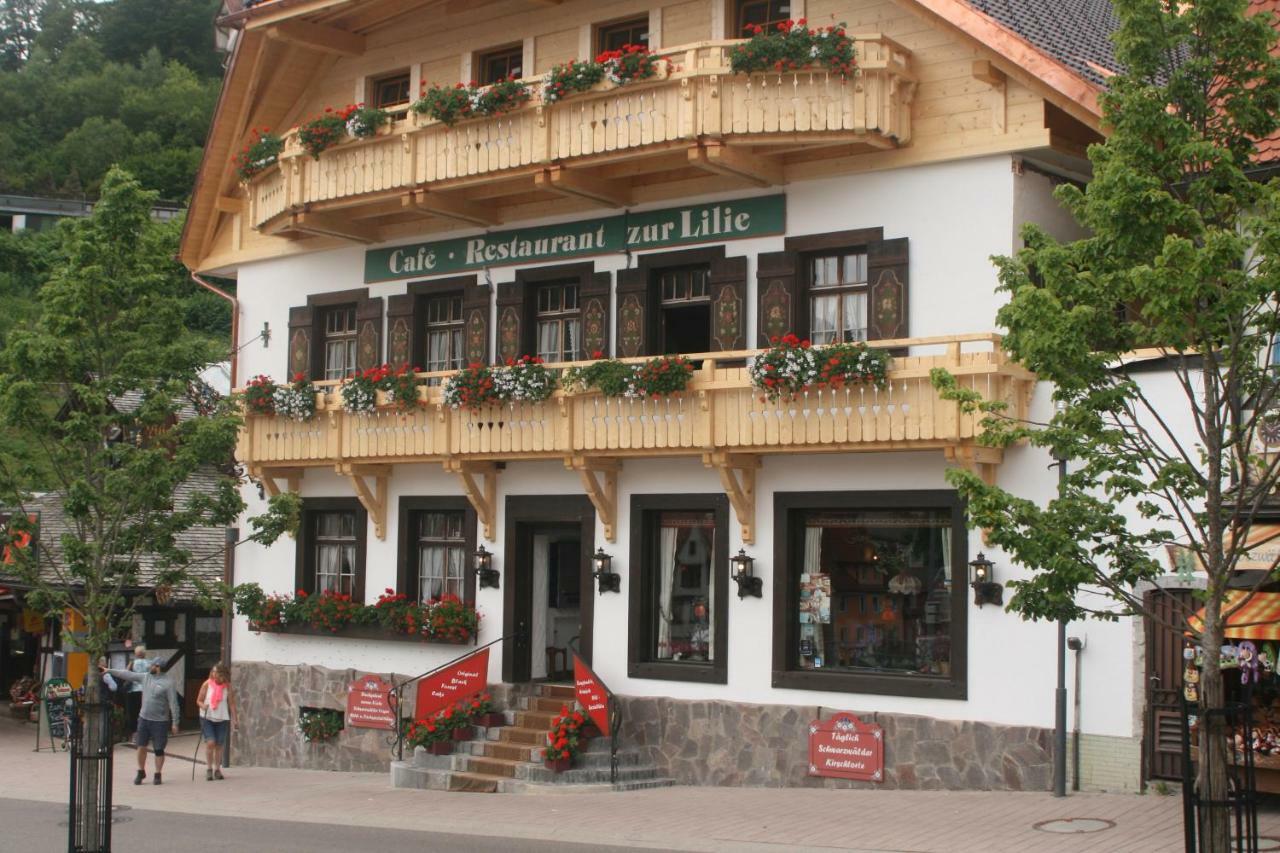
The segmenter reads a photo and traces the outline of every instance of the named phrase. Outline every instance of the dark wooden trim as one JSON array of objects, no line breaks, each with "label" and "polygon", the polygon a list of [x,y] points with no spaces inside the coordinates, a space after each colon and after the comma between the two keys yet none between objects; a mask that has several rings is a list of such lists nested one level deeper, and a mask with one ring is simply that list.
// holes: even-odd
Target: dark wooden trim
[{"label": "dark wooden trim", "polygon": [[515,283],[522,285],[533,284],[577,278],[582,279],[593,274],[595,270],[595,262],[580,262],[566,264],[532,267],[518,269],[515,273]]},{"label": "dark wooden trim", "polygon": [[463,600],[466,605],[475,606],[475,572],[473,556],[477,548],[477,516],[471,504],[464,497],[432,496],[402,496],[399,500],[397,521],[399,533],[397,564],[396,590],[414,600],[419,596],[416,539],[416,515],[423,511],[461,511],[463,515],[464,561]]},{"label": "dark wooden trim", "polygon": [[693,248],[641,254],[637,255],[637,267],[648,270],[707,263],[726,257],[726,246],[722,244]]},{"label": "dark wooden trim", "polygon": [[406,293],[413,295],[439,295],[452,291],[459,291],[478,284],[478,277],[474,275],[464,275],[410,282],[407,286]]},{"label": "dark wooden trim", "polygon": [[369,288],[364,288],[353,289],[309,295],[307,299],[307,305],[313,307],[327,307],[359,302],[369,297]]},{"label": "dark wooden trim", "polygon": [[[628,568],[628,675],[632,678],[726,684],[728,664],[729,577],[728,560],[729,502],[723,493],[699,494],[654,494],[632,495],[630,507],[630,540]],[[648,519],[654,511],[710,510],[715,513],[714,560],[712,570],[715,574],[716,590],[712,605],[716,616],[715,635],[716,657],[707,663],[653,661],[649,650],[653,647],[651,611],[647,593],[651,588],[652,568],[654,564],[652,527]]]},{"label": "dark wooden trim", "polygon": [[579,644],[578,653],[585,663],[591,665],[593,649],[595,582],[591,575],[592,565],[591,557],[595,550],[596,513],[589,498],[582,494],[561,494],[557,495],[507,495],[505,506],[504,545],[502,572],[503,615],[502,636],[510,638],[503,643],[502,677],[505,682],[513,682],[518,671],[514,638],[518,608],[530,608],[533,602],[527,599],[518,603],[513,573],[522,553],[521,540],[531,525],[545,523],[579,524],[581,559],[580,577]]},{"label": "dark wooden trim", "polygon": [[[896,491],[804,492],[779,492],[774,494],[774,510],[772,686],[776,688],[967,700],[968,535],[965,506],[956,492],[948,490],[902,490]],[[791,652],[798,648],[797,623],[789,617],[796,609],[798,590],[793,570],[802,544],[793,534],[791,520],[800,509],[886,509],[949,509],[952,515],[951,672],[949,676],[874,673],[814,672],[795,669]]]},{"label": "dark wooden trim", "polygon": [[359,603],[364,604],[368,523],[367,512],[356,498],[303,498],[301,520],[295,553],[295,590],[301,589],[309,593],[314,592],[314,568],[310,563],[315,540],[314,523],[316,513],[330,511],[353,511],[356,515],[356,561],[353,599]]},{"label": "dark wooden trim", "polygon": [[804,253],[866,245],[883,240],[884,230],[881,226],[818,234],[787,237],[784,242],[785,250]]},{"label": "dark wooden trim", "polygon": [[392,631],[379,625],[348,625],[336,632],[307,625],[289,626],[285,625],[271,631],[255,632],[265,634],[287,634],[309,636],[321,636],[342,639],[374,640],[431,645],[471,645],[475,640],[459,642],[426,639],[419,635],[413,635]]}]

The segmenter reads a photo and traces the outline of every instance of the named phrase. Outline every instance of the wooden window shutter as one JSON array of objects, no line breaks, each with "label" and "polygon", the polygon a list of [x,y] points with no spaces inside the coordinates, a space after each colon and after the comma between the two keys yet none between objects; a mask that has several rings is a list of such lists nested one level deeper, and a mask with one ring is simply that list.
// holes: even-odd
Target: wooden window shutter
[{"label": "wooden window shutter", "polygon": [[647,270],[643,268],[632,268],[618,271],[617,290],[616,356],[621,357],[634,357],[648,354],[649,328],[652,322]]},{"label": "wooden window shutter", "polygon": [[489,337],[490,291],[487,285],[467,285],[463,291],[464,351],[466,364],[487,364],[489,360]]},{"label": "wooden window shutter", "polygon": [[806,338],[809,332],[808,299],[804,291],[805,283],[800,272],[800,254],[792,250],[759,254],[757,258],[757,346],[762,348],[770,346],[772,338],[781,337],[789,333]]},{"label": "wooden window shutter", "polygon": [[291,380],[296,375],[300,373],[309,378],[314,378],[311,370],[314,341],[314,327],[315,313],[311,306],[297,306],[290,309],[288,327],[287,379]]},{"label": "wooden window shutter", "polygon": [[612,276],[610,272],[596,272],[583,277],[579,302],[581,314],[581,351],[578,357],[584,360],[593,358],[596,352],[602,353],[605,358],[609,355],[609,319],[610,295]]},{"label": "wooden window shutter", "polygon": [[747,324],[747,257],[717,258],[711,262],[708,281],[711,300],[711,342],[713,350],[732,351],[745,349],[748,345]]},{"label": "wooden window shutter", "polygon": [[356,307],[357,349],[357,369],[366,370],[382,364],[382,349],[381,345],[383,313],[383,297],[373,297],[358,301]]},{"label": "wooden window shutter", "polygon": [[415,348],[415,328],[417,324],[415,316],[417,297],[411,294],[399,294],[388,297],[387,304],[387,362],[394,367],[405,365],[412,367],[418,366]]},{"label": "wooden window shutter", "polygon": [[533,334],[533,324],[527,320],[531,313],[530,306],[526,305],[527,297],[533,293],[534,289],[518,281],[513,283],[505,283],[497,285],[497,363],[503,363],[509,359],[514,360],[527,353]]},{"label": "wooden window shutter", "polygon": [[908,316],[908,238],[898,238],[868,243],[868,338],[873,341],[909,337]]}]

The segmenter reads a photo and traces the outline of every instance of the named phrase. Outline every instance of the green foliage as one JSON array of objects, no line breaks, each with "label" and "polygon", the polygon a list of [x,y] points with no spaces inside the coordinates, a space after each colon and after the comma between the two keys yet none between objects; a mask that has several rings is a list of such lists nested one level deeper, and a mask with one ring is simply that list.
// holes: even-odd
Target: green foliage
[{"label": "green foliage", "polygon": [[852,75],[856,70],[853,42],[846,34],[845,24],[833,25],[824,28],[808,29],[804,18],[797,21],[787,20],[767,30],[759,25],[749,24],[746,28],[749,40],[731,47],[729,55],[731,68],[734,73],[782,72],[811,67],[824,68],[839,75]]},{"label": "green foliage", "polygon": [[337,737],[344,727],[343,712],[338,710],[330,709],[305,709],[299,712],[298,729],[307,742],[326,742]]}]

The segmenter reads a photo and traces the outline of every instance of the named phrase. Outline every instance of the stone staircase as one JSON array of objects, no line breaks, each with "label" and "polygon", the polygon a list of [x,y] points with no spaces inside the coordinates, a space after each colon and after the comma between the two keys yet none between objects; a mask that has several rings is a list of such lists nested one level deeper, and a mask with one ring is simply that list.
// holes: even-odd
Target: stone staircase
[{"label": "stone staircase", "polygon": [[418,747],[411,758],[391,764],[392,787],[486,793],[567,793],[634,790],[673,785],[672,780],[661,778],[653,765],[644,763],[639,753],[620,749],[618,783],[610,783],[609,738],[593,737],[571,770],[556,774],[543,765],[547,730],[564,705],[574,703],[574,688],[569,685],[542,684],[534,695],[518,697],[518,709],[505,711],[508,726],[476,729],[477,739],[456,743],[454,755],[435,756]]}]

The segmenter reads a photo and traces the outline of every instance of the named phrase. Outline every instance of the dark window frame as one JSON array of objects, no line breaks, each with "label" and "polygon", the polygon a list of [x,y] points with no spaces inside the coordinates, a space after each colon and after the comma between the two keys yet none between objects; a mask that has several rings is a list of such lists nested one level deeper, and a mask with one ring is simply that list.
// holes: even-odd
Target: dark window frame
[{"label": "dark window frame", "polygon": [[356,563],[354,570],[352,600],[364,604],[366,585],[368,526],[367,512],[357,498],[304,498],[302,502],[301,524],[296,548],[295,571],[295,590],[302,590],[312,595],[316,590],[314,553],[316,536],[315,526],[317,514],[332,512],[355,512]]},{"label": "dark window frame", "polygon": [[[870,297],[871,283],[869,279],[869,244],[863,243],[813,250],[800,254],[801,269],[807,313],[806,322],[809,338],[813,340],[813,306],[815,299],[825,297],[836,297],[838,304],[836,317],[843,318],[844,311],[842,297],[848,293],[864,295],[866,302],[863,319],[865,324],[864,333],[870,335]],[[865,274],[863,281],[818,287],[815,282],[814,261],[835,256],[841,264],[845,256],[862,254]],[[868,337],[850,341],[843,340],[845,322],[839,318],[835,331],[836,339],[823,343],[857,343],[867,341]]]},{"label": "dark window frame", "polygon": [[[383,109],[401,119],[406,115],[413,98],[411,87],[412,76],[409,69],[403,69],[399,71],[386,73],[370,78],[368,84],[369,96],[367,100],[370,105],[376,108]],[[403,80],[404,99],[386,103],[382,102],[382,87],[387,84],[396,83]]]},{"label": "dark window frame", "polygon": [[[513,75],[518,79],[526,75],[523,66],[523,42],[516,42],[479,52],[475,55],[474,76],[481,86],[487,86]],[[502,61],[506,63],[506,73],[494,76],[490,75],[490,64],[496,61]],[[519,63],[519,72],[512,72],[513,58]]]},{"label": "dark window frame", "polygon": [[419,594],[418,535],[420,514],[431,512],[462,512],[464,545],[463,603],[469,606],[475,606],[475,583],[474,554],[477,548],[477,516],[471,504],[464,497],[422,496],[404,496],[399,499],[398,512],[399,535],[396,592],[404,594],[412,600],[416,600]]},{"label": "dark window frame", "polygon": [[420,366],[423,370],[427,370],[427,305],[433,298],[458,298],[462,300],[462,319],[461,324],[463,333],[461,361],[464,368],[466,364],[466,289],[476,284],[478,278],[472,274],[438,279],[410,282],[405,290],[414,300],[411,318],[413,339],[411,356],[412,366]]},{"label": "dark window frame", "polygon": [[[967,700],[968,570],[968,532],[964,503],[956,492],[948,490],[896,490],[888,491],[822,492],[776,492],[774,498],[772,674],[771,685],[775,688],[960,700]],[[791,651],[798,648],[798,625],[795,618],[798,596],[798,572],[791,569],[798,565],[803,541],[796,535],[793,522],[802,511],[826,509],[947,509],[952,513],[951,672],[946,677],[880,673],[814,672],[794,667]]]},{"label": "dark window frame", "polygon": [[527,268],[516,270],[514,283],[499,285],[498,320],[500,326],[504,307],[518,300],[521,319],[520,354],[536,355],[538,350],[537,322],[537,293],[543,286],[573,283],[577,288],[579,308],[574,313],[579,322],[579,337],[582,333],[582,310],[583,292],[589,286],[596,271],[595,261],[587,261]]},{"label": "dark window frame", "polygon": [[[325,324],[328,311],[337,308],[348,306],[354,307],[358,312],[360,304],[369,298],[369,288],[352,289],[308,295],[305,307],[311,310],[310,329],[311,334],[309,379],[313,381],[324,381],[325,367]],[[359,325],[359,319],[357,315],[357,330]]]},{"label": "dark window frame", "polygon": [[[628,582],[628,676],[632,678],[722,684],[728,684],[729,567],[728,562],[730,516],[728,498],[722,493],[695,494],[645,494],[632,496],[630,506],[630,536]],[[714,660],[704,663],[654,661],[650,650],[654,647],[652,603],[648,595],[653,581],[653,519],[658,511],[713,511],[715,515],[714,558],[712,570],[715,574],[716,589],[712,606],[716,615],[714,639],[718,651]]]},{"label": "dark window frame", "polygon": [[755,7],[764,6],[766,19],[762,24],[767,31],[774,28],[776,24],[795,18],[789,12],[784,15],[780,12],[781,17],[770,17],[769,10],[775,4],[780,5],[787,0],[734,0],[731,10],[733,15],[728,19],[733,21],[736,28],[734,32],[729,34],[728,38],[744,38],[748,37],[745,31],[747,12],[748,7]]},{"label": "dark window frame", "polygon": [[[597,25],[595,29],[595,35],[594,42],[597,55],[610,50],[620,49],[623,44],[643,44],[648,45],[652,39],[651,18],[646,14],[626,19],[621,19]],[[629,40],[620,44],[616,47],[607,47],[607,41],[611,35],[624,31],[633,32],[638,28],[642,28],[645,38],[638,40]]]},{"label": "dark window frame", "polygon": [[[640,255],[637,262],[637,269],[643,270],[645,285],[645,310],[646,322],[644,350],[651,356],[662,354],[664,339],[662,315],[663,310],[659,274],[666,269],[710,265],[727,257],[725,244],[709,246],[658,252]],[[712,329],[708,323],[708,335],[710,339]]]},{"label": "dark window frame", "polygon": [[[319,337],[320,375],[325,381],[342,379],[354,372],[358,363],[358,343],[359,325],[356,315],[358,304],[353,302],[327,306],[320,309],[316,326]],[[329,346],[330,342],[341,342],[352,357],[352,364],[344,365],[341,375],[331,377],[328,359]],[[350,314],[350,328],[340,333],[332,333],[329,329],[329,320],[340,312]]]}]

